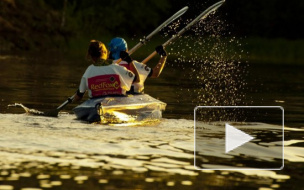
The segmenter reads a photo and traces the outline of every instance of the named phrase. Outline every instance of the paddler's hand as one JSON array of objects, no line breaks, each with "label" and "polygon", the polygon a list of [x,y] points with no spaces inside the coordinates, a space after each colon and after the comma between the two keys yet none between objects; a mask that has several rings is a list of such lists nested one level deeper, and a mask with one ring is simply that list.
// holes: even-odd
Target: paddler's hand
[{"label": "paddler's hand", "polygon": [[165,51],[163,46],[161,45],[160,45],[155,48],[155,49],[157,53],[161,56],[167,56],[167,55],[166,51]]},{"label": "paddler's hand", "polygon": [[128,62],[126,63],[131,63],[133,60],[130,56],[128,52],[124,51],[121,51],[120,53],[120,57],[122,60]]}]

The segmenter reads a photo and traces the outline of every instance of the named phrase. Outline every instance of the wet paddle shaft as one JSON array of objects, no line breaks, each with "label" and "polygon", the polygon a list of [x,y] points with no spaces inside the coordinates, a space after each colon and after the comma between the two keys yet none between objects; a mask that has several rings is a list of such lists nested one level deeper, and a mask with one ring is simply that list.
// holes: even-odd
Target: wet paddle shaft
[{"label": "wet paddle shaft", "polygon": [[[191,22],[185,27],[181,30],[175,35],[172,36],[168,41],[163,44],[163,47],[165,47],[169,45],[175,40],[178,38],[184,33],[191,27],[195,24],[201,20],[205,19],[209,14],[217,10],[225,1],[226,0],[222,0],[214,4],[208,8],[198,16]],[[155,50],[154,52],[147,57],[147,58],[142,61],[144,63],[148,62],[150,59],[154,57],[157,53]]]},{"label": "wet paddle shaft", "polygon": [[144,38],[140,40],[141,41],[130,50],[127,52],[131,55],[133,53],[148,41],[157,33],[161,30],[166,26],[185,13],[188,9],[187,5],[186,7],[183,8],[177,12],[172,16],[164,22],[152,32],[146,37],[144,37]]},{"label": "wet paddle shaft", "polygon": [[76,94],[74,94],[74,95],[70,97],[62,104],[55,109],[60,110],[68,104],[72,102]]},{"label": "wet paddle shaft", "polygon": [[[185,13],[188,9],[188,7],[186,6],[177,12],[169,18],[159,26],[146,37],[140,40],[141,41],[130,50],[128,51],[129,55],[130,55],[140,48],[143,45],[148,41],[157,33],[165,27],[176,19],[178,18]],[[120,59],[115,62],[118,63],[122,60]]]}]

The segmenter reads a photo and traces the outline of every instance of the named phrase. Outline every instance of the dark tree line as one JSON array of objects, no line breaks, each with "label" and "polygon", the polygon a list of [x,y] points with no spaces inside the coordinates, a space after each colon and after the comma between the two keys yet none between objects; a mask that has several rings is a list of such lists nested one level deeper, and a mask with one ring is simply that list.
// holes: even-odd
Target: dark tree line
[{"label": "dark tree line", "polygon": [[[277,38],[298,39],[304,37],[304,30],[302,26],[304,23],[304,1],[298,0],[227,0],[220,9],[217,14],[221,15],[221,19],[225,20],[228,24],[233,26],[229,29],[233,35],[246,36],[256,36],[268,38]],[[218,1],[216,0],[180,0],[170,4],[176,9],[187,4],[190,8],[186,16],[192,18],[197,15],[207,7]]]},{"label": "dark tree line", "polygon": [[[109,33],[114,34],[121,34],[123,33],[128,35],[137,34],[141,34],[159,24],[164,15],[168,15],[171,5],[168,0],[142,0],[138,1],[130,0],[67,0],[68,2],[67,11],[67,27],[80,31],[84,31],[87,33],[100,35]],[[59,11],[63,8],[64,0],[44,0],[51,7]]]},{"label": "dark tree line", "polygon": [[304,16],[303,12],[304,8],[304,1],[294,0],[282,1],[284,0],[254,0],[250,1],[232,0],[227,0],[227,4],[223,8],[223,13],[227,11],[226,20],[234,24],[234,33],[241,35],[258,36],[268,38],[277,38],[298,39],[304,37],[304,31],[302,26],[304,23]]},{"label": "dark tree line", "polygon": [[[116,34],[124,32],[130,35],[141,33],[143,34],[151,30],[152,27],[155,27],[178,10],[187,5],[189,8],[188,12],[182,17],[187,18],[193,18],[209,6],[218,0],[180,0],[176,1],[172,0],[139,0],[141,1],[128,0],[68,0],[70,18],[81,28],[93,32],[95,31],[100,33],[109,32]],[[269,38],[286,38],[293,39],[302,38],[304,34],[303,27],[300,26],[304,24],[304,1],[294,0],[253,0],[249,1],[239,0],[226,0],[219,13],[226,22],[233,25],[231,29],[234,35],[259,36]],[[44,0],[54,8],[62,9],[64,0]]]},{"label": "dark tree line", "polygon": [[[76,36],[87,35],[122,35],[131,37],[135,35],[145,35],[161,23],[178,10],[187,5],[189,8],[188,12],[182,16],[185,19],[191,19],[198,15],[205,9],[218,0],[137,0],[53,0],[0,0],[0,44],[4,47],[16,46],[21,49],[31,49],[31,47],[42,47],[46,44],[54,44],[58,46],[68,40]],[[238,36],[255,36],[267,38],[276,38],[299,39],[304,37],[303,25],[304,17],[304,1],[296,0],[252,0],[248,1],[240,0],[226,0],[225,4],[221,7],[217,14],[230,26],[229,30],[231,35]]]}]

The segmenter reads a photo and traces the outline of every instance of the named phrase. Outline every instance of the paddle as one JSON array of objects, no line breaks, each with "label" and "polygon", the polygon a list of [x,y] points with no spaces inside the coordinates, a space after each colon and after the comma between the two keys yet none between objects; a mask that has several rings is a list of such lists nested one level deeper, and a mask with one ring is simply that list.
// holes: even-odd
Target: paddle
[{"label": "paddle", "polygon": [[[64,108],[67,105],[72,102],[75,96],[75,93],[73,96],[69,97],[66,101],[56,108],[56,109],[45,112],[43,112],[39,114],[36,115],[40,115],[52,117],[57,117],[60,110]],[[36,113],[31,113],[34,114]]]},{"label": "paddle", "polygon": [[[178,38],[184,33],[192,26],[198,22],[204,19],[211,13],[217,10],[225,1],[226,0],[222,0],[214,4],[208,8],[198,16],[191,22],[185,27],[181,30],[175,35],[172,36],[168,41],[163,44],[163,47],[167,47],[166,46],[171,44],[172,42]],[[157,54],[157,52],[155,51],[146,58],[142,61],[142,63],[146,63],[147,62]]]},{"label": "paddle", "polygon": [[56,109],[45,112],[44,112],[34,109],[29,108],[23,105],[24,104],[16,103],[8,105],[8,107],[20,107],[24,109],[26,113],[33,115],[41,116],[56,117],[58,116],[59,111],[65,107],[68,104],[74,100],[75,94],[74,95],[70,97],[62,104],[56,108]]},{"label": "paddle", "polygon": [[[188,10],[188,6],[186,6],[177,12],[172,16],[164,22],[153,31],[146,37],[140,40],[141,41],[130,50],[128,51],[129,55],[130,55],[140,48],[143,45],[148,41],[157,33],[166,26],[182,15]],[[118,63],[122,60],[120,59],[115,62]]]}]

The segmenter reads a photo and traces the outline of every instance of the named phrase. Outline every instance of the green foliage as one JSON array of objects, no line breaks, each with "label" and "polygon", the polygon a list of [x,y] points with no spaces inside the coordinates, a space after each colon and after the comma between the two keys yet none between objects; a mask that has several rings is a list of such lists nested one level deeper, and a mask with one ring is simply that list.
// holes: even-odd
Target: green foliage
[{"label": "green foliage", "polygon": [[37,49],[42,50],[49,49],[54,47],[58,48],[65,44],[67,40],[67,36],[70,36],[71,32],[67,31],[60,27],[61,19],[61,14],[58,12],[51,9],[47,5],[44,0],[31,1],[13,0],[9,0],[7,1],[3,1],[1,7],[0,16],[2,23],[6,23],[5,24],[0,32],[1,33],[0,40],[2,40],[3,45],[2,46],[3,50],[10,49],[17,49],[28,50]]},{"label": "green foliage", "polygon": [[[12,50],[16,49],[29,50],[41,50],[45,51],[56,47],[61,50],[65,48],[77,51],[85,52],[89,39],[99,39],[106,43],[114,36],[120,36],[127,39],[130,47],[138,42],[139,38],[147,34],[174,13],[185,5],[189,6],[188,12],[183,15],[183,19],[192,19],[205,9],[208,4],[213,4],[209,1],[189,0],[181,0],[177,2],[166,0],[66,0],[0,0],[0,50]],[[244,49],[242,58],[255,62],[304,63],[303,53],[304,49],[303,36],[303,30],[300,26],[304,16],[302,12],[304,5],[304,1],[292,0],[288,1],[278,0],[260,0],[250,1],[229,0],[221,7],[221,11],[217,12],[219,18],[226,21],[225,29],[230,31],[225,36],[228,40],[230,36],[249,37],[242,42]],[[148,54],[143,50],[148,47],[148,52],[153,51],[154,46],[160,44],[165,41],[154,37],[152,43],[135,54],[144,57]],[[284,40],[285,39],[299,39],[298,41]],[[232,53],[235,47],[229,47]],[[204,33],[204,37],[208,36]]]},{"label": "green foliage", "polygon": [[243,40],[245,52],[248,52],[248,54],[243,56],[245,60],[246,60],[252,63],[263,63],[286,64],[304,64],[304,54],[303,56],[304,48],[304,40],[299,40],[295,41],[283,39],[276,39],[254,38],[249,38]]},{"label": "green foliage", "polygon": [[74,20],[74,23],[67,23],[67,25],[71,25],[78,31],[84,33],[88,35],[103,35],[110,34],[114,35],[123,34],[131,35],[138,34],[143,34],[148,30],[158,25],[161,19],[161,15],[170,7],[168,1],[169,0],[140,0],[142,1],[124,0],[120,1],[116,0],[109,1],[101,0],[92,0],[88,1],[74,0],[68,2],[69,15],[70,21]]}]

